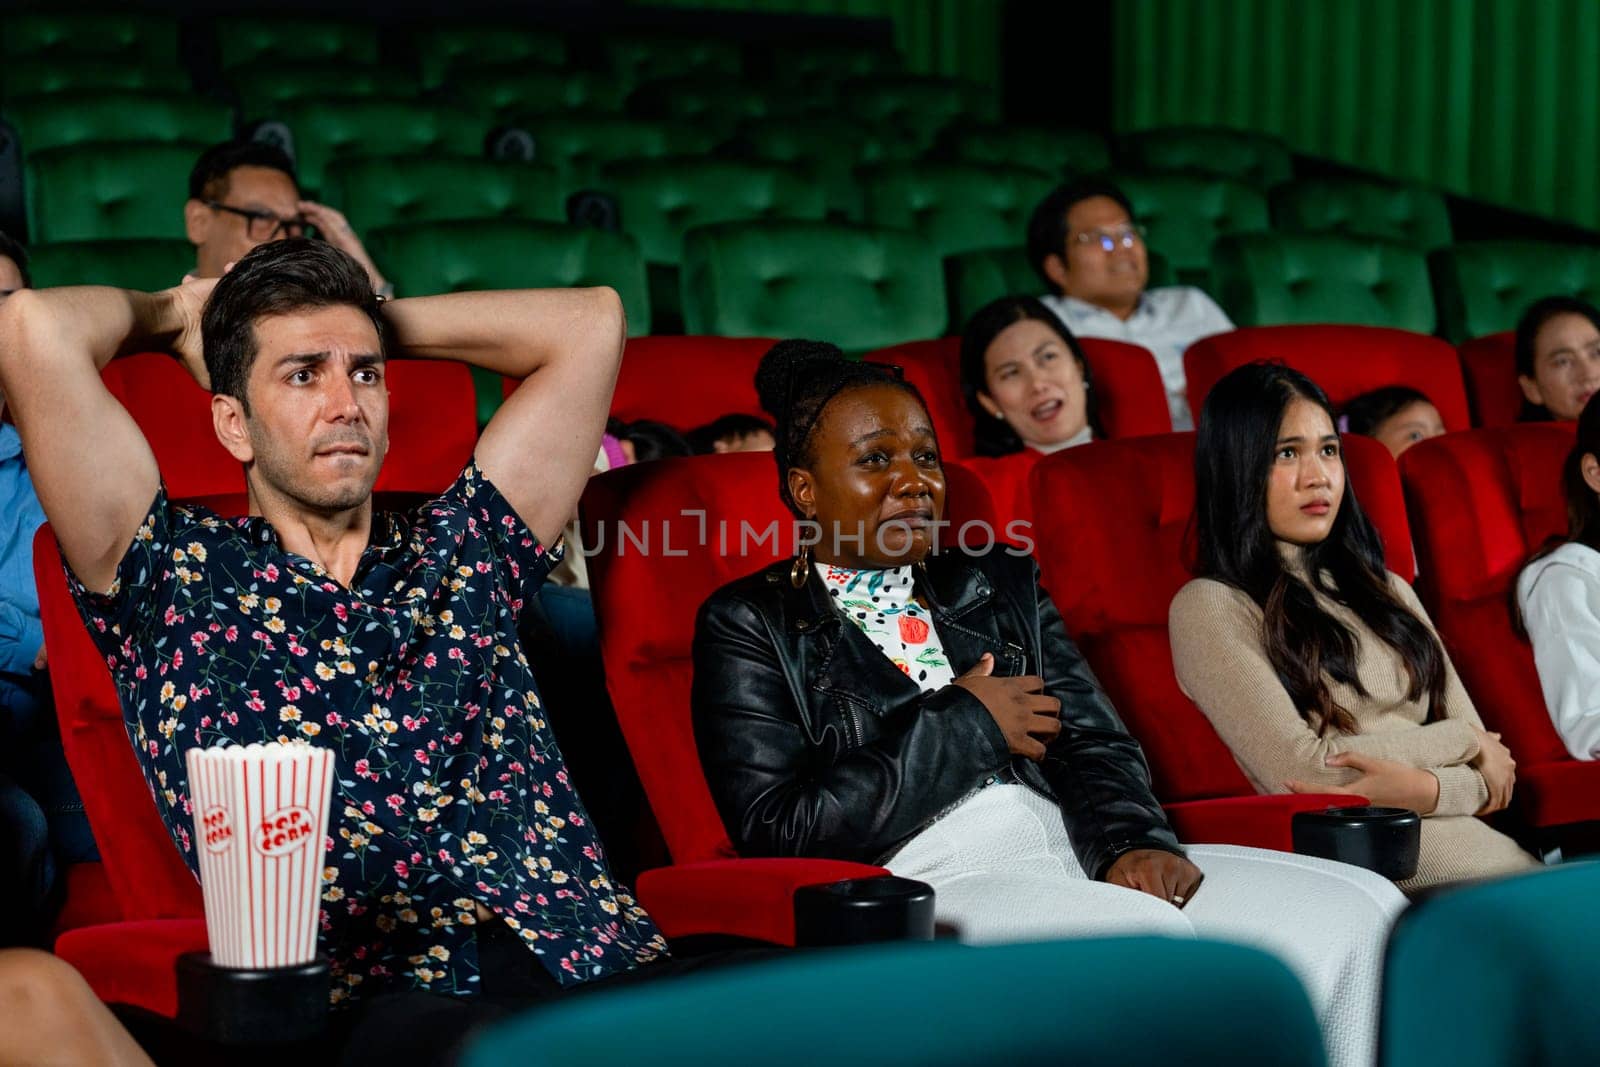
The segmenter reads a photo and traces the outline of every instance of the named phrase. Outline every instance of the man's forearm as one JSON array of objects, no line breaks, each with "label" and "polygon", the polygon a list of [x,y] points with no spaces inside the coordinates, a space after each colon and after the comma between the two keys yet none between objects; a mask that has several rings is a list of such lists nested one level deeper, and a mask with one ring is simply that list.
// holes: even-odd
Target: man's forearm
[{"label": "man's forearm", "polygon": [[394,341],[393,354],[422,358],[455,360],[515,379],[525,379],[557,357],[588,361],[600,354],[614,354],[625,334],[625,322],[614,294],[603,288],[477,292],[402,299],[387,303],[384,308]]}]

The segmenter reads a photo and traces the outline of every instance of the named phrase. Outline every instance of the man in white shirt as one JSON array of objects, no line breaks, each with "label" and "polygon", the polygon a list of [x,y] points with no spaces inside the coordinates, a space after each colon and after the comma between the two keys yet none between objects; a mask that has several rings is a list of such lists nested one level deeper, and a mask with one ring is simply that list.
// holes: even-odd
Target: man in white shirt
[{"label": "man in white shirt", "polygon": [[1203,290],[1190,286],[1172,286],[1147,290],[1148,274],[1147,250],[1126,196],[1115,186],[1103,180],[1089,179],[1060,185],[1035,208],[1029,222],[1027,238],[1030,261],[1052,292],[1042,298],[1076,336],[1113,339],[1138,344],[1154,353],[1165,387],[1175,431],[1194,427],[1185,392],[1183,353],[1195,340],[1235,328],[1221,308]]}]

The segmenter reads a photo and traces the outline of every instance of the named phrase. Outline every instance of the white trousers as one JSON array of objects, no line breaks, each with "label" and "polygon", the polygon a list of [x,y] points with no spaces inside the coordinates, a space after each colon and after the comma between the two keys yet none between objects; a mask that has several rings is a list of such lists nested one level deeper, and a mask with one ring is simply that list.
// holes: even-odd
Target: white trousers
[{"label": "white trousers", "polygon": [[1261,948],[1283,960],[1305,985],[1320,1023],[1332,1067],[1368,1067],[1375,1062],[1382,957],[1388,929],[1406,900],[1390,881],[1363,868],[1296,854],[1229,845],[1188,846],[1188,856],[1205,873],[1202,884],[1182,910],[1149,894],[1088,879],[1074,855],[1057,805],[1022,784],[1001,784],[982,789],[908,842],[887,864],[894,874],[927,882],[936,890],[936,920],[954,926],[961,941],[974,944],[1020,942],[1079,937],[1146,934],[1219,940]]}]

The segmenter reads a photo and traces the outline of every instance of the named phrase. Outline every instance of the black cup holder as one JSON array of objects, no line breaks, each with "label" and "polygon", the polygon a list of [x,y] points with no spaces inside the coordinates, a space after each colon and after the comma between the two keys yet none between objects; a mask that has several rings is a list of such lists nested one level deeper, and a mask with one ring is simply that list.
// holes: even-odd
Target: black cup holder
[{"label": "black cup holder", "polygon": [[328,1018],[331,980],[330,963],[324,956],[304,965],[267,969],[233,969],[214,964],[210,953],[196,952],[180,956],[176,965],[179,999],[178,1022],[193,1033],[223,1045],[275,1045],[314,1039],[323,1033]]},{"label": "black cup holder", "polygon": [[1292,837],[1295,852],[1344,862],[1367,868],[1395,881],[1407,880],[1416,873],[1419,855],[1421,818],[1415,811],[1394,807],[1363,806],[1295,813],[1292,819]]},{"label": "black cup holder", "polygon": [[803,947],[834,946],[897,940],[932,940],[934,936],[934,890],[924,882],[892,876],[844,880],[802,887],[794,892],[796,945]]}]

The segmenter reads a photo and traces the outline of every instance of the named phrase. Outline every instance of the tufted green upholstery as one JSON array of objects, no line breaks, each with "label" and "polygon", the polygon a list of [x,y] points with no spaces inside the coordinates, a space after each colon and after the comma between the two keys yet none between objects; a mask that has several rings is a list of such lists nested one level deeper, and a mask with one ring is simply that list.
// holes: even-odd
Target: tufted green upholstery
[{"label": "tufted green upholstery", "polygon": [[977,164],[925,162],[881,165],[858,172],[865,194],[866,219],[871,224],[913,230],[929,242],[938,257],[985,248],[1012,247],[1021,244],[1028,218],[1036,203],[1054,187],[1055,179],[1047,174],[1018,167],[985,166]]},{"label": "tufted green upholstery", "polygon": [[1593,1011],[1593,991],[1600,982],[1600,956],[1589,949],[1600,941],[1600,915],[1593,905],[1600,892],[1600,864],[1588,861],[1438,892],[1417,902],[1400,916],[1390,937],[1385,959],[1379,1060],[1387,1067],[1424,1063],[1468,1067],[1499,1067],[1506,1064],[1538,1064],[1542,1067],[1586,1067],[1600,1061],[1600,1014]]},{"label": "tufted green upholstery", "polygon": [[1408,245],[1328,234],[1273,234],[1239,234],[1219,239],[1214,249],[1215,294],[1238,326],[1327,323],[1396,327],[1429,334],[1435,329],[1436,317],[1424,254]]},{"label": "tufted green upholstery", "polygon": [[125,63],[138,66],[176,65],[178,61],[178,24],[174,18],[128,11],[9,13],[0,26],[0,57],[5,61],[92,58],[111,64]]},{"label": "tufted green upholstery", "polygon": [[398,155],[420,153],[474,157],[482,157],[490,123],[487,117],[449,106],[373,98],[308,97],[285,104],[274,117],[286,123],[293,139],[293,152],[301,185],[308,190],[321,191],[327,167],[334,159]]},{"label": "tufted green upholstery", "polygon": [[449,99],[478,112],[504,118],[545,114],[560,115],[578,112],[621,113],[625,88],[605,73],[577,70],[548,70],[524,66],[497,66],[463,70],[454,76],[444,91]]},{"label": "tufted green upholstery", "polygon": [[1451,223],[1442,193],[1414,185],[1350,178],[1313,178],[1286,182],[1272,191],[1269,197],[1274,226],[1287,231],[1327,232],[1397,241],[1428,251],[1451,243]]},{"label": "tufted green upholstery", "polygon": [[179,283],[183,275],[194,269],[196,260],[195,248],[185,239],[131,239],[127,240],[82,241],[36,244],[29,249],[30,269],[35,287],[94,284],[149,291],[167,288]]},{"label": "tufted green upholstery", "polygon": [[603,41],[601,46],[607,69],[630,91],[647,82],[687,75],[721,75],[736,79],[742,68],[742,58],[739,46],[734,41],[701,36],[689,37],[661,35],[615,35]]},{"label": "tufted green upholstery", "polygon": [[1174,174],[1170,175],[1120,175],[1114,180],[1132,202],[1136,219],[1147,228],[1147,245],[1167,260],[1178,282],[1209,287],[1212,243],[1222,234],[1263,231],[1269,226],[1266,199],[1254,187],[1231,179]]},{"label": "tufted green upholstery", "polygon": [[183,141],[210,143],[226,140],[233,134],[232,114],[226,106],[189,93],[75,91],[43,94],[7,100],[0,113],[16,130],[24,156],[58,147],[89,142],[139,143]]},{"label": "tufted green upholstery", "polygon": [[259,61],[270,61],[350,63],[357,65],[375,65],[379,58],[377,30],[372,22],[351,22],[284,15],[266,16],[232,16],[218,19],[215,27],[218,59],[224,70]]},{"label": "tufted green upholstery", "polygon": [[143,90],[167,92],[189,91],[189,77],[179,66],[146,66],[108,62],[91,58],[52,58],[40,59],[6,60],[0,63],[0,99],[7,100],[22,96],[69,91],[90,91]]},{"label": "tufted green upholstery", "polygon": [[653,159],[676,155],[690,155],[708,151],[716,139],[711,132],[692,124],[638,119],[616,116],[546,116],[519,123],[534,138],[534,161],[554,168],[562,175],[568,189],[591,186],[604,165],[622,159]]},{"label": "tufted green upholstery", "polygon": [[727,139],[742,122],[784,114],[799,114],[806,110],[811,102],[807,97],[791,95],[769,87],[744,84],[719,76],[693,75],[649,82],[640,86],[629,96],[628,109],[637,115],[695,123],[711,130],[719,140]]},{"label": "tufted green upholstery", "polygon": [[[947,941],[874,945],[805,953],[638,985],[598,998],[577,998],[489,1027],[467,1047],[462,1067],[547,1066],[580,1060],[597,1064],[635,1062],[645,1048],[650,1062],[703,1067],[740,1067],[758,1061],[765,1067],[952,1067],[959,1064],[1087,1065],[1091,1064],[1325,1067],[1322,1037],[1304,989],[1284,964],[1260,950],[1216,942],[1124,937],[978,947]],[[1045,1024],[1036,997],[1024,993],[1045,991],[1053,1002],[1072,1005],[1070,1024]],[[1573,1011],[1584,1011],[1584,985],[1572,984],[1562,1001]],[[1439,1064],[1421,1051],[1400,1063]],[[1462,1056],[1463,1067],[1476,1067],[1485,1060]],[[1512,1054],[1500,1062],[1529,1062]]]},{"label": "tufted green upholstery", "polygon": [[890,48],[844,42],[785,42],[774,47],[773,54],[762,59],[767,68],[758,72],[776,85],[805,88],[817,88],[853,78],[897,75],[904,66],[901,56]]},{"label": "tufted green upholstery", "polygon": [[335,97],[350,96],[402,98],[415,97],[418,86],[402,72],[393,68],[342,63],[267,60],[234,68],[225,75],[237,98],[241,120],[247,123],[275,117],[288,102],[308,97]]},{"label": "tufted green upholstery", "polygon": [[27,162],[25,185],[30,239],[37,242],[118,238],[184,238],[183,207],[190,169],[206,144],[178,142],[146,145],[90,144],[67,146],[33,154]]},{"label": "tufted green upholstery", "polygon": [[811,338],[831,341],[852,352],[941,335],[947,319],[940,262],[923,239],[909,232],[817,222],[726,223],[693,229],[685,239],[683,302],[686,331],[691,334]]},{"label": "tufted green upholstery", "polygon": [[1287,146],[1269,135],[1225,128],[1196,126],[1154,129],[1132,134],[1123,139],[1120,154],[1123,164],[1132,169],[1185,172],[1233,178],[1247,182],[1264,191],[1292,176],[1292,160]]},{"label": "tufted green upholstery", "polygon": [[1095,132],[1028,125],[975,123],[962,123],[947,128],[940,140],[941,153],[957,160],[994,165],[1023,166],[1055,175],[1095,173],[1110,167],[1110,152],[1104,138]]},{"label": "tufted green upholstery", "polygon": [[414,46],[420,66],[423,87],[431,89],[453,82],[458,75],[472,72],[484,66],[531,66],[560,67],[567,59],[567,41],[560,32],[515,23],[503,24],[475,23],[440,23],[420,26],[414,36]]},{"label": "tufted green upholstery", "polygon": [[1450,340],[1460,341],[1514,328],[1525,307],[1541,297],[1558,294],[1576,295],[1591,302],[1600,302],[1600,249],[1583,246],[1514,241],[1486,241],[1460,244],[1431,254],[1429,263],[1443,331]]},{"label": "tufted green upholstery", "polygon": [[875,127],[886,142],[897,142],[907,151],[920,155],[931,148],[942,130],[958,120],[977,120],[991,117],[992,103],[985,92],[970,84],[953,79],[931,77],[883,76],[849,80],[840,85],[838,97],[840,110]]},{"label": "tufted green upholstery", "polygon": [[556,173],[548,168],[482,158],[424,155],[338,160],[329,166],[323,194],[331,205],[343,211],[358,233],[385,226],[450,220],[508,218],[565,222],[564,192]]},{"label": "tufted green upholstery", "polygon": [[872,130],[846,117],[801,119],[792,118],[763,120],[745,124],[727,146],[727,150],[741,157],[790,164],[823,187],[831,213],[844,218],[860,219],[863,212],[863,196],[855,174],[857,166],[885,161],[883,143]]}]

